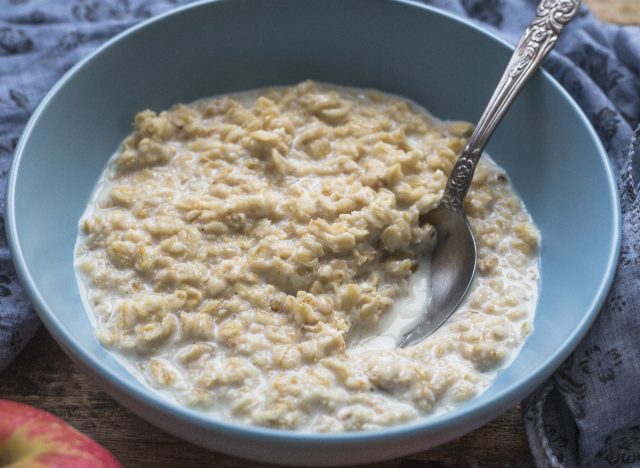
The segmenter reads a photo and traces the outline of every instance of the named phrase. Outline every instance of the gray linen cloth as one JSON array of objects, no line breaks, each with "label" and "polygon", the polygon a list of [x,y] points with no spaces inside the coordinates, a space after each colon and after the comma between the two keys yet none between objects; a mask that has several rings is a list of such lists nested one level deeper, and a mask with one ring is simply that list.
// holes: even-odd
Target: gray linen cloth
[{"label": "gray linen cloth", "polygon": [[[640,207],[638,199],[640,170],[640,28],[615,26],[599,23],[584,6],[545,63],[545,67],[577,101],[601,137],[617,175],[623,214],[623,237],[621,257],[613,287],[595,325],[573,354],[550,379],[523,402],[523,416],[530,445],[538,466],[640,466],[640,393],[637,386],[640,375]],[[6,176],[17,141],[30,114],[57,79],[77,61],[109,38],[143,19],[190,2],[183,0],[0,0],[0,193],[4,193]],[[39,323],[15,276],[2,230],[0,237],[0,372],[16,356],[35,332]],[[429,4],[471,19],[514,43],[533,16],[536,0],[424,0]]]}]

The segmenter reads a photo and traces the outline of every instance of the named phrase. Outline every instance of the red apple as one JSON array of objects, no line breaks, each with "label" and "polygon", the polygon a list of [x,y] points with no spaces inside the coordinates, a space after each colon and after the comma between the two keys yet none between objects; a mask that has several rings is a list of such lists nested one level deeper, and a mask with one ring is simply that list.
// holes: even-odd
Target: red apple
[{"label": "red apple", "polygon": [[4,400],[0,400],[0,466],[9,466],[13,468],[112,468],[121,467],[120,463],[105,448],[67,424],[62,420],[44,411],[22,404]]}]

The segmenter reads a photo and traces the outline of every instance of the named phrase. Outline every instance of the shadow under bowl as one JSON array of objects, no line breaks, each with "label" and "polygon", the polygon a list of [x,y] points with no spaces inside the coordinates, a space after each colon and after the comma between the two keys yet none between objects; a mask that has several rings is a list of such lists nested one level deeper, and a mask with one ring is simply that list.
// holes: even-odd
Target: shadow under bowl
[{"label": "shadow under bowl", "polygon": [[548,74],[540,71],[528,85],[493,138],[487,150],[508,173],[542,234],[541,288],[533,332],[519,355],[484,393],[442,415],[422,418],[405,425],[367,432],[328,434],[311,434],[242,425],[212,418],[167,400],[140,384],[96,341],[76,285],[73,251],[79,220],[98,177],[123,138],[130,133],[133,116],[142,109],[163,110],[176,103],[219,94],[272,85],[292,84],[308,78],[344,85],[378,89],[411,98],[441,118],[477,121],[513,49],[474,25],[434,9],[407,1],[369,0],[235,0],[193,4],[130,29],[83,60],[60,80],[34,113],[18,145],[7,188],[6,225],[11,251],[20,279],[45,325],[63,349],[115,399],[148,421],[180,437],[213,450],[260,461],[298,465],[360,463],[405,455],[444,443],[489,421],[530,393],[569,355],[595,318],[613,278],[620,244],[619,208],[612,171],[599,139],[576,104]]}]

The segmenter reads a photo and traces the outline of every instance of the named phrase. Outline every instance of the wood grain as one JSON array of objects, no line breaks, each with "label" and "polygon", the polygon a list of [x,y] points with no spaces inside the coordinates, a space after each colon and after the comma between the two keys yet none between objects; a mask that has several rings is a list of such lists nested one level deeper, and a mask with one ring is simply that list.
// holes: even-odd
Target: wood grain
[{"label": "wood grain", "polygon": [[630,24],[640,25],[640,0],[584,0],[585,4],[589,6],[597,17],[601,20],[614,23],[632,25]]},{"label": "wood grain", "polygon": [[[0,376],[0,398],[23,402],[52,412],[107,447],[127,467],[165,467],[186,466],[190,468],[207,467],[236,468],[260,465],[209,451],[180,440],[150,425],[120,406],[93,383],[89,378],[82,374],[56,344],[45,330],[41,329],[19,358]],[[515,407],[489,424],[454,441],[432,450],[400,459],[369,465],[375,468],[470,467],[533,467],[533,461],[527,445],[519,409]],[[626,24],[640,24],[640,0],[584,0],[602,20]]]},{"label": "wood grain", "polygon": [[[107,447],[127,467],[172,467],[177,466],[200,467],[213,466],[227,468],[236,468],[260,465],[209,451],[180,440],[152,426],[123,408],[97,387],[88,377],[81,373],[56,344],[45,329],[42,328],[21,354],[0,377],[0,398],[26,403],[51,412]],[[380,468],[457,467],[462,466],[533,466],[522,425],[519,408],[514,408],[489,424],[457,440],[430,451],[396,460],[369,465]]]}]

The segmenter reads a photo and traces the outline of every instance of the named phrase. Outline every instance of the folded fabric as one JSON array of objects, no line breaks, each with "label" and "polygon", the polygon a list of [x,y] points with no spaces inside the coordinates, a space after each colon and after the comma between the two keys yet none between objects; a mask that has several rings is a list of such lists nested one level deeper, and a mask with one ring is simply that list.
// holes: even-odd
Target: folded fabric
[{"label": "folded fabric", "polygon": [[[640,393],[637,388],[640,371],[640,204],[638,197],[640,173],[640,26],[621,27],[602,23],[596,20],[586,7],[582,7],[578,15],[566,29],[544,66],[572,96],[585,113],[600,136],[618,177],[618,190],[621,202],[623,231],[621,253],[613,286],[595,324],[570,357],[551,378],[522,403],[523,420],[531,449],[538,467],[611,466],[631,465],[640,466]],[[471,18],[514,44],[534,14],[537,0],[467,0],[445,1],[435,0],[429,3]]]},{"label": "folded fabric", "polygon": [[[616,172],[623,213],[623,239],[621,256],[613,287],[596,323],[574,353],[548,381],[523,402],[523,415],[528,438],[538,466],[617,466],[623,464],[640,464],[640,394],[635,387],[640,371],[640,293],[640,209],[637,183],[640,179],[640,129],[632,135],[640,120],[640,28],[608,25],[599,22],[583,6],[545,63],[545,67],[573,97],[588,117],[601,138]],[[73,64],[112,36],[148,17],[191,2],[187,0],[0,0],[0,193],[4,194],[7,173],[17,141],[31,113],[50,88]],[[3,229],[0,235],[0,372],[9,364],[35,332],[39,322],[16,279],[9,255]],[[429,4],[471,19],[514,44],[533,16],[537,0],[424,0]]]},{"label": "folded fabric", "polygon": [[191,1],[167,0],[163,1],[145,0],[74,1],[60,0],[0,0],[0,200],[2,209],[0,239],[0,373],[11,362],[37,330],[39,321],[16,278],[9,256],[4,228],[4,198],[6,179],[15,147],[29,117],[44,96],[60,77],[80,59],[118,33],[145,19]]}]

